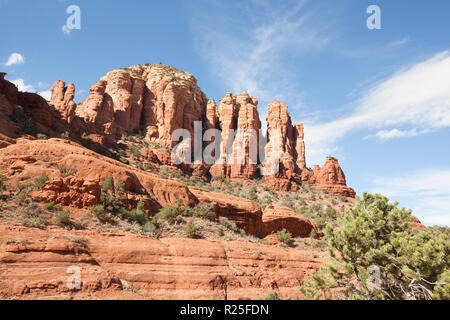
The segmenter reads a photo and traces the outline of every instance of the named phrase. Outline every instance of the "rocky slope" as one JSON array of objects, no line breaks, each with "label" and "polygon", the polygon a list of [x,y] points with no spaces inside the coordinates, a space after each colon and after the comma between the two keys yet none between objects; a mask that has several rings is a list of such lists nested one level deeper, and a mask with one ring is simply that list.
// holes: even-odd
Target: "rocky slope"
[{"label": "rocky slope", "polygon": [[[228,92],[219,104],[207,99],[192,75],[169,66],[149,64],[111,71],[91,87],[88,98],[78,106],[74,101],[75,85],[58,80],[51,89],[52,95],[49,102],[35,94],[20,92],[0,74],[0,297],[5,298],[188,298],[247,299],[264,298],[269,292],[278,291],[283,298],[301,298],[297,285],[325,259],[321,228],[336,220],[336,215],[352,205],[355,192],[346,185],[345,176],[336,158],[329,157],[323,166],[309,170],[306,165],[303,124],[292,124],[287,105],[278,101],[270,102],[267,120],[267,145],[252,150],[262,136],[257,99],[244,92],[236,95]],[[201,130],[220,129],[222,143],[215,164],[196,161],[193,165],[175,164],[170,150],[178,143],[170,138],[176,129],[186,129],[193,138],[196,120],[202,124]],[[67,267],[75,264],[82,269],[83,285],[80,291],[66,290]],[[105,204],[105,197],[114,197],[114,208],[107,216],[97,215],[92,207]],[[175,221],[155,221],[162,212],[176,213]],[[103,181],[113,178],[113,193],[104,190]],[[185,139],[182,144],[198,147],[193,139]],[[187,232],[188,225],[197,225],[197,234]],[[252,162],[252,151],[265,156]],[[243,159],[243,161],[225,162],[227,152],[232,159]],[[276,233],[286,231],[284,240]],[[253,131],[255,136],[239,133]],[[209,145],[200,143],[202,151]],[[58,219],[66,213],[66,220]],[[238,129],[236,136],[229,133]]]}]

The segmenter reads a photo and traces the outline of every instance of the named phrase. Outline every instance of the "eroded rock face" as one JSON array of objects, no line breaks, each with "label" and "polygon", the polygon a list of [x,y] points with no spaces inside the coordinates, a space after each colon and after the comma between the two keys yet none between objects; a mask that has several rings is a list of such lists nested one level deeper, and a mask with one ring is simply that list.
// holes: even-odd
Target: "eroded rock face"
[{"label": "eroded rock face", "polygon": [[73,100],[75,95],[75,87],[73,83],[69,83],[67,87],[65,86],[65,82],[59,80],[54,83],[51,89],[51,98],[50,102],[59,112],[64,120],[66,120],[70,126],[70,124],[75,116],[75,113],[77,105]]},{"label": "eroded rock face", "polygon": [[[165,238],[160,240],[144,236],[118,233],[99,234],[94,231],[41,230],[39,229],[0,225],[0,299],[52,299],[56,297],[60,299],[208,299],[231,300],[264,299],[269,292],[277,291],[280,296],[286,299],[300,299],[304,298],[298,288],[309,276],[311,269],[317,270],[326,258],[312,257],[310,251],[236,241]],[[81,277],[82,281],[80,290],[70,290],[66,284],[68,278],[67,267],[77,265],[82,271]],[[12,239],[27,239],[22,243],[10,243]],[[72,242],[70,237],[83,239],[83,243]],[[134,290],[126,290],[126,285]]]},{"label": "eroded rock face", "polygon": [[273,175],[277,178],[286,179],[298,179],[298,175],[300,171],[297,165],[295,157],[295,149],[296,145],[295,136],[295,131],[292,125],[291,118],[288,112],[288,107],[284,102],[275,101],[270,103],[267,118],[267,134],[266,157],[266,166],[272,170],[276,167],[276,163],[278,162],[278,170],[275,170]]},{"label": "eroded rock face", "polygon": [[238,227],[242,228],[248,233],[257,236],[261,236],[261,230],[262,214],[260,206],[254,202],[250,200],[214,192],[207,192],[198,188],[190,187],[189,189],[197,198],[201,202],[213,204],[216,215],[225,217],[236,223]]},{"label": "eroded rock face", "polygon": [[133,66],[126,70],[120,69],[111,71],[91,88],[89,96],[76,113],[85,119],[104,127],[106,133],[117,137],[127,132],[139,131],[143,132],[147,139],[168,147],[173,147],[177,142],[170,141],[174,130],[183,128],[189,131],[192,138],[194,126],[194,121],[202,121],[204,117],[206,108],[206,97],[197,85],[197,80],[190,74],[169,66],[149,64],[144,66]]},{"label": "eroded rock face", "polygon": [[341,168],[337,159],[332,157],[328,157],[323,167],[316,165],[313,170],[313,174],[310,180],[310,182],[320,189],[325,189],[332,193],[339,194],[349,197],[355,197],[356,193],[353,189],[346,186],[346,179],[343,171]]},{"label": "eroded rock face", "polygon": [[309,237],[313,229],[320,238],[323,234],[312,221],[300,215],[293,210],[280,204],[269,205],[264,211],[262,218],[262,232],[264,236],[280,231],[284,229],[291,233],[293,237]]},{"label": "eroded rock face", "polygon": [[212,176],[218,176],[230,178],[256,178],[258,174],[257,168],[259,148],[259,139],[261,123],[257,109],[258,101],[255,97],[250,97],[248,93],[244,92],[238,95],[227,93],[226,97],[220,100],[220,105],[216,106],[214,102],[210,102],[208,106],[208,124],[214,124],[213,128],[216,128],[216,120],[214,116],[214,109],[216,112],[219,124],[217,128],[222,131],[222,143],[220,149],[220,157],[212,167],[210,171]]}]

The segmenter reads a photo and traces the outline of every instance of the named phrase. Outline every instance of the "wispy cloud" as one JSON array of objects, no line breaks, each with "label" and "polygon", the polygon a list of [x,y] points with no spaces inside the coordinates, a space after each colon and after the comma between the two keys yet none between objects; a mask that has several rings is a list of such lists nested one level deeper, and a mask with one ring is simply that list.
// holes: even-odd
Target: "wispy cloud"
[{"label": "wispy cloud", "polygon": [[20,78],[19,79],[11,80],[12,83],[16,85],[19,91],[26,92],[34,92],[35,90],[33,86],[29,84],[26,84],[24,79]]},{"label": "wispy cloud", "polygon": [[8,66],[23,64],[25,61],[25,60],[24,56],[19,53],[12,53],[5,64],[3,65]]},{"label": "wispy cloud", "polygon": [[[320,25],[313,12],[305,9],[305,1],[299,1],[294,5],[287,5],[279,3],[275,6],[269,2],[260,0],[249,3],[238,2],[233,5],[222,6],[219,2],[210,6],[192,16],[191,26],[196,37],[199,50],[202,57],[211,66],[213,70],[229,90],[238,93],[244,90],[257,97],[263,106],[275,99],[282,100],[288,103],[295,100],[297,107],[302,105],[303,92],[296,76],[282,61],[287,55],[291,58],[323,48],[329,41],[325,31],[327,25]],[[264,112],[266,108],[260,108]]]},{"label": "wispy cloud", "polygon": [[369,135],[364,138],[364,140],[366,140],[372,138],[377,138],[381,140],[387,140],[399,138],[409,137],[413,137],[428,133],[432,130],[426,129],[419,131],[417,129],[405,130],[401,130],[394,128],[396,129],[388,130],[381,130],[377,132],[373,135]]},{"label": "wispy cloud", "polygon": [[427,170],[421,170],[397,177],[384,177],[375,179],[371,192],[379,192],[390,197],[393,200],[400,200],[400,204],[406,202],[411,205],[414,214],[424,223],[429,225],[440,224],[444,224],[450,227],[450,169],[431,169]]},{"label": "wispy cloud", "polygon": [[336,142],[351,132],[363,129],[380,129],[392,127],[409,126],[409,131],[383,131],[377,134],[381,137],[390,137],[410,135],[417,133],[425,133],[429,130],[441,128],[450,126],[450,51],[440,53],[429,59],[402,70],[390,77],[373,86],[359,99],[353,103],[350,114],[339,119],[325,123],[305,125],[306,142],[309,153],[308,158],[314,161],[337,149]]},{"label": "wispy cloud", "polygon": [[[50,100],[51,95],[51,91],[49,90],[42,90],[37,92],[37,91],[33,85],[29,84],[26,83],[24,79],[20,78],[19,79],[11,80],[11,83],[15,84],[20,92],[27,92],[36,93],[41,96],[46,100]],[[37,86],[41,88],[45,85],[41,82],[39,82]]]}]

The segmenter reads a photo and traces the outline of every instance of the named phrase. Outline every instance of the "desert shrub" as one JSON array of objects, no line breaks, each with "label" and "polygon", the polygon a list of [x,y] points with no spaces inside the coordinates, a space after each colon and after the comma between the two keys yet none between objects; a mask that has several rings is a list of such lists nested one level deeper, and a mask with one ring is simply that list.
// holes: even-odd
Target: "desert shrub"
[{"label": "desert shrub", "polygon": [[30,219],[24,219],[22,222],[23,226],[28,227],[37,228],[41,229],[45,226],[39,218],[32,218]]},{"label": "desert shrub", "polygon": [[45,203],[43,207],[44,209],[45,210],[50,211],[54,211],[56,206],[54,202],[49,202],[51,203]]},{"label": "desert shrub", "polygon": [[245,230],[242,229],[238,227],[235,223],[236,222],[231,221],[228,219],[224,217],[220,217],[218,222],[228,230],[241,235],[245,235]]},{"label": "desert shrub", "polygon": [[47,140],[48,138],[48,136],[42,133],[38,133],[36,136],[38,140]]},{"label": "desert shrub", "polygon": [[248,194],[248,198],[253,201],[257,200],[258,198],[256,193],[256,189],[254,186],[250,188]]},{"label": "desert shrub", "polygon": [[62,167],[59,168],[60,173],[62,178],[63,178],[76,174],[77,170],[77,167],[74,165],[72,165],[69,169]]},{"label": "desert shrub", "polygon": [[325,212],[326,217],[329,219],[336,219],[337,217],[337,213],[335,209],[329,206],[328,206]]},{"label": "desert shrub", "polygon": [[61,134],[61,138],[66,140],[70,140],[70,133],[67,131]]},{"label": "desert shrub", "polygon": [[145,225],[147,221],[147,219],[145,215],[145,205],[143,200],[139,200],[136,209],[132,210],[131,211],[127,213],[127,216],[128,220],[137,222],[141,225]]},{"label": "desert shrub", "polygon": [[54,218],[54,223],[59,226],[62,227],[69,227],[71,226],[70,217],[70,212],[67,210],[60,210],[56,212]]},{"label": "desert shrub", "polygon": [[197,230],[198,232],[198,230],[196,225],[192,223],[187,223],[184,230],[187,237],[193,239],[198,238]]},{"label": "desert shrub", "polygon": [[10,120],[17,123],[23,123],[27,121],[28,117],[25,113],[25,112],[22,106],[16,105],[15,107],[14,105],[12,112],[10,116]]},{"label": "desert shrub", "polygon": [[158,230],[159,226],[152,220],[153,221],[147,221],[144,225],[142,229],[143,233],[152,237],[158,238]]},{"label": "desert shrub", "polygon": [[42,189],[45,185],[49,178],[45,172],[39,177],[34,179],[34,184],[37,188]]},{"label": "desert shrub", "polygon": [[5,176],[1,174],[0,175],[0,192],[5,191],[6,189],[6,185],[5,187],[4,183],[7,179],[6,176]]},{"label": "desert shrub", "polygon": [[266,300],[281,300],[279,296],[276,292],[273,292],[269,294],[265,299]]},{"label": "desert shrub", "polygon": [[169,224],[173,224],[178,218],[180,216],[183,214],[183,209],[178,206],[169,206],[167,207],[163,207],[155,216],[155,220],[158,221],[165,221],[169,223]]},{"label": "desert shrub", "polygon": [[309,236],[311,237],[309,238],[316,239],[317,237],[317,233],[315,229],[313,228],[312,228]]},{"label": "desert shrub", "polygon": [[101,204],[97,204],[99,205],[95,205],[91,206],[91,214],[96,218],[100,220],[102,220],[106,218],[107,214],[103,205]]},{"label": "desert shrub", "polygon": [[17,183],[17,191],[14,198],[15,203],[20,204],[22,204],[30,202],[30,198],[28,196],[29,192],[35,188],[35,187],[34,183],[28,181],[24,183]]},{"label": "desert shrub", "polygon": [[312,271],[312,278],[306,281],[300,289],[307,297],[314,298],[326,297],[328,291],[335,289],[342,293],[346,299],[389,299],[393,300],[414,299],[437,299],[450,297],[449,274],[450,262],[449,258],[450,248],[449,239],[446,234],[433,232],[429,230],[418,230],[411,227],[412,216],[410,210],[398,209],[398,203],[390,203],[387,198],[379,194],[373,195],[365,193],[362,199],[349,211],[345,212],[341,222],[341,228],[335,232],[331,226],[327,226],[325,233],[328,240],[328,247],[331,257],[331,262],[321,268],[319,272]]},{"label": "desert shrub", "polygon": [[84,237],[81,236],[69,235],[64,236],[69,240],[73,242],[78,244],[83,245],[85,244],[86,240]]},{"label": "desert shrub", "polygon": [[25,214],[29,217],[39,217],[41,213],[41,210],[40,210],[38,205],[34,202],[30,201],[24,208],[24,210]]},{"label": "desert shrub", "polygon": [[218,235],[220,236],[224,236],[225,233],[223,227],[221,226],[220,225],[217,229]]},{"label": "desert shrub", "polygon": [[285,229],[282,230],[275,233],[275,234],[279,241],[284,245],[288,245],[290,240],[292,236],[292,234]]},{"label": "desert shrub", "polygon": [[193,208],[189,208],[185,209],[186,215],[190,215],[199,217],[203,219],[213,221],[216,219],[216,215],[213,210],[213,205],[209,203],[200,203]]},{"label": "desert shrub", "polygon": [[139,158],[141,157],[141,153],[137,146],[134,144],[130,144],[129,149],[130,147],[130,151],[135,158]]}]

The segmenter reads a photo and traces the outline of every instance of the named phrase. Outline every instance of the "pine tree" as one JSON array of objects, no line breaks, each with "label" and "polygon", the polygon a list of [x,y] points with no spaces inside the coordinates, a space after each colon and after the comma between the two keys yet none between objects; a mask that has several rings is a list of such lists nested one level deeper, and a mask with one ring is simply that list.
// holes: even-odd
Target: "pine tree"
[{"label": "pine tree", "polygon": [[398,203],[389,203],[389,199],[379,194],[373,195],[365,193],[363,199],[351,210],[345,213],[341,222],[341,228],[335,232],[329,225],[325,233],[328,239],[328,246],[332,261],[317,272],[312,272],[312,278],[306,281],[299,289],[309,298],[329,298],[331,294],[343,294],[345,299],[448,299],[450,295],[449,255],[450,251],[449,239],[446,234],[433,232],[429,230],[418,230],[411,227],[412,216],[410,210],[398,209]]}]

